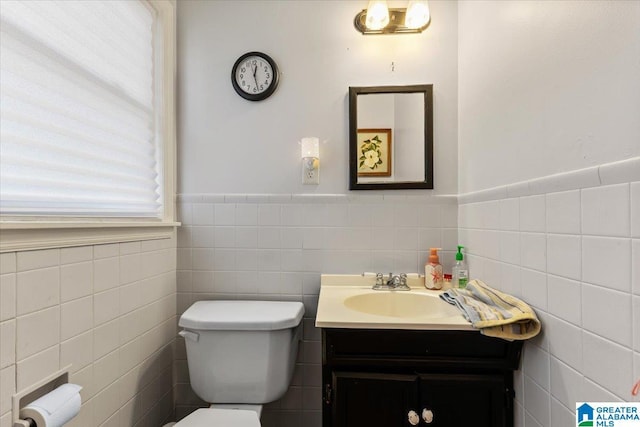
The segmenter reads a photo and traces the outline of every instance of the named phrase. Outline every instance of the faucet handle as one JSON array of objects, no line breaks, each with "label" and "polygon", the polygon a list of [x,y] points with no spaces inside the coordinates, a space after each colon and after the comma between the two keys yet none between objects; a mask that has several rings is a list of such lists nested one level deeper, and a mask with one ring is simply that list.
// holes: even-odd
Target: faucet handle
[{"label": "faucet handle", "polygon": [[403,285],[407,286],[407,274],[405,273],[401,273],[400,276],[400,284]]},{"label": "faucet handle", "polygon": [[376,273],[376,285],[382,286],[383,284],[384,286],[384,278],[382,273]]}]

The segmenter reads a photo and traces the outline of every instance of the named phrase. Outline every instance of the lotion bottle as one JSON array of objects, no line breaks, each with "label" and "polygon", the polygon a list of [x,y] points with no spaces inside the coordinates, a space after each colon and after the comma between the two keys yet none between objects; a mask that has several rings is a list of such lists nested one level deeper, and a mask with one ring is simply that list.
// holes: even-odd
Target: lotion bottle
[{"label": "lotion bottle", "polygon": [[441,248],[430,248],[430,253],[428,261],[425,265],[425,286],[427,289],[436,290],[442,289],[443,285],[443,272],[442,267],[439,262],[439,257],[437,251]]},{"label": "lotion bottle", "polygon": [[452,271],[452,288],[460,288],[462,289],[466,288],[469,278],[469,273],[468,268],[463,256],[462,252],[463,246],[457,245],[458,250],[456,254],[456,263]]}]

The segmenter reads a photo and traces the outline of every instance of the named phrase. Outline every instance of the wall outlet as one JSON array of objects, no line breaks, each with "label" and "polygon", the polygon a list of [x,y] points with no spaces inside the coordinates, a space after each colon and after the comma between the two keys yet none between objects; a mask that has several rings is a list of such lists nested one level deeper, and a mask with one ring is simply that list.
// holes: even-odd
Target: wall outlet
[{"label": "wall outlet", "polygon": [[318,160],[312,160],[312,167],[308,167],[309,165],[303,160],[302,175],[302,183],[305,185],[319,185],[319,169]]}]

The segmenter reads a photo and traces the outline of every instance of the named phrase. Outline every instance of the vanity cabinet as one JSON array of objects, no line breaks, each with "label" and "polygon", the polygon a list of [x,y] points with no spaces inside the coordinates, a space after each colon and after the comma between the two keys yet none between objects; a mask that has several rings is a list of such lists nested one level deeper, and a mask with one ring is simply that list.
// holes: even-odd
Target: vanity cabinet
[{"label": "vanity cabinet", "polygon": [[[477,427],[513,427],[513,372],[518,366],[523,342],[512,342],[486,337],[475,331],[366,330],[352,329],[323,329],[323,427],[394,427],[418,425],[423,426],[460,427],[470,425]],[[417,415],[410,423],[409,412],[414,411]]]}]

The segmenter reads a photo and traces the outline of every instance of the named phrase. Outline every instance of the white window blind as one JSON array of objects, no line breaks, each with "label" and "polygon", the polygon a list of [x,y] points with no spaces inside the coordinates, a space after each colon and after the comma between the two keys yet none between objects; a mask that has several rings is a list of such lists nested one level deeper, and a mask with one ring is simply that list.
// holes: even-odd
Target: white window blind
[{"label": "white window blind", "polygon": [[1,0],[0,8],[0,212],[4,215],[161,217],[162,202],[161,187],[161,136],[157,108],[161,94],[156,91],[159,67],[154,67],[154,11],[141,1],[124,0],[44,1],[15,1]]}]

